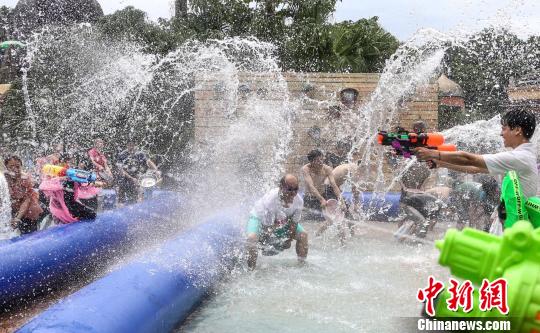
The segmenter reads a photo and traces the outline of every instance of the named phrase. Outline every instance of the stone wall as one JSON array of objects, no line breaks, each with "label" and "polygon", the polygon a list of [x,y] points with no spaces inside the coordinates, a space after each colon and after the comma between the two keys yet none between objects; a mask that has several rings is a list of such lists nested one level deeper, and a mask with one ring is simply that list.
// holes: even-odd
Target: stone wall
[{"label": "stone wall", "polygon": [[[310,128],[325,128],[332,127],[331,122],[337,121],[328,116],[328,108],[339,104],[339,92],[346,88],[353,88],[359,92],[357,109],[363,104],[368,102],[377,86],[379,79],[379,74],[367,73],[356,73],[352,74],[340,73],[314,73],[304,74],[286,73],[285,77],[291,94],[294,98],[302,99],[305,94],[310,99],[303,99],[302,108],[303,112],[301,117],[293,125],[294,133],[292,153],[287,162],[287,171],[294,172],[302,165],[307,162],[306,154],[317,145],[325,151],[333,151],[337,142],[323,139],[317,142],[309,134]],[[411,100],[405,102],[399,115],[399,119],[396,124],[391,124],[387,129],[398,124],[405,128],[411,128],[414,122],[421,119],[427,123],[429,129],[436,129],[438,121],[438,98],[436,85],[431,85],[418,90]],[[312,101],[328,101],[328,104],[315,103]],[[310,88],[309,92],[305,92],[306,86]]]},{"label": "stone wall", "polygon": [[535,112],[540,114],[540,85],[526,85],[528,86],[512,87],[508,87],[508,95],[510,100],[513,104],[520,105],[526,105]]},{"label": "stone wall", "polygon": [[[329,108],[339,104],[339,92],[346,88],[353,88],[359,92],[358,104],[366,103],[377,86],[380,74],[364,73],[347,74],[343,73],[310,73],[306,74],[292,73],[283,73],[290,96],[294,105],[300,109],[293,121],[293,141],[291,147],[292,151],[287,160],[286,171],[296,173],[301,165],[307,161],[306,155],[308,151],[318,146],[324,150],[333,150],[335,142],[314,139],[309,130],[317,127],[322,129],[329,125]],[[195,140],[202,143],[209,138],[221,135],[228,125],[229,117],[226,110],[231,108],[231,98],[220,98],[223,93],[239,86],[248,87],[251,94],[257,94],[266,103],[281,103],[280,98],[283,98],[282,87],[272,87],[271,81],[278,82],[277,77],[271,77],[267,74],[240,73],[237,82],[220,82],[219,77],[201,78],[196,79],[198,88],[195,92]],[[438,86],[434,83],[417,90],[416,94],[409,100],[403,102],[398,121],[399,125],[407,129],[411,128],[413,122],[421,119],[428,123],[428,130],[436,130],[438,121]],[[234,107],[240,113],[244,105],[239,102]],[[398,124],[390,124],[389,128]]]},{"label": "stone wall", "polygon": [[5,98],[11,87],[11,84],[0,84],[0,108],[1,108],[5,99]]}]

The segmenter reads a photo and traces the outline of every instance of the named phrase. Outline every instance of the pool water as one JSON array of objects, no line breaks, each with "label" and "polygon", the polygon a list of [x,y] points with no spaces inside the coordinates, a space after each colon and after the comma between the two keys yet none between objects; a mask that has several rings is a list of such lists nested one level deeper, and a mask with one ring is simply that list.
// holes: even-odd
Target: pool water
[{"label": "pool water", "polygon": [[449,272],[437,264],[438,252],[433,245],[432,238],[440,238],[444,233],[444,226],[438,226],[424,243],[406,244],[397,242],[391,234],[397,227],[390,223],[359,223],[355,237],[348,239],[344,247],[340,247],[335,230],[330,230],[320,238],[313,238],[316,224],[305,225],[311,238],[307,264],[303,267],[297,263],[294,248],[276,256],[259,258],[256,271],[250,272],[240,269],[236,271],[216,289],[214,293],[187,321],[177,332],[402,332],[407,331],[405,325],[415,323],[414,318],[420,315],[422,304],[416,300],[417,290],[426,286],[428,276],[433,275],[440,280],[447,281]]}]

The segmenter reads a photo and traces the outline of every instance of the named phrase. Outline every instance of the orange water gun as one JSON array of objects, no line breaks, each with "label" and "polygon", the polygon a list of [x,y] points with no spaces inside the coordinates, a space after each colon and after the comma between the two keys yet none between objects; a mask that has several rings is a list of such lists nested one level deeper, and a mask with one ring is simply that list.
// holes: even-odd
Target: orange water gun
[{"label": "orange water gun", "polygon": [[[413,148],[421,147],[443,151],[456,151],[457,149],[455,145],[451,144],[445,144],[444,136],[440,133],[421,133],[409,132],[405,130],[399,130],[395,133],[383,131],[378,131],[377,138],[378,143],[384,146],[392,146],[396,152],[397,155],[401,155],[406,158],[410,158],[414,155]],[[436,166],[431,162],[430,167]]]}]

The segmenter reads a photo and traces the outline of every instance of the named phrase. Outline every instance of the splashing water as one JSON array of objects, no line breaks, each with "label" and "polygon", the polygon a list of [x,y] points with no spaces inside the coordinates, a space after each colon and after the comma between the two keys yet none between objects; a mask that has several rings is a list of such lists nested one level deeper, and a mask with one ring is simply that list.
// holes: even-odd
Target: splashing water
[{"label": "splashing water", "polygon": [[[82,25],[70,29],[50,28],[35,36],[30,45],[23,72],[24,91],[28,127],[32,133],[25,136],[35,157],[49,153],[55,143],[64,143],[68,151],[88,150],[94,137],[103,137],[108,145],[107,154],[112,157],[129,141],[136,141],[141,148],[162,158],[161,168],[178,181],[194,204],[193,211],[210,215],[224,208],[253,201],[253,197],[274,186],[280,175],[289,149],[291,115],[295,112],[274,54],[275,46],[257,40],[232,38],[205,42],[188,42],[164,57],[158,57],[142,53],[136,44],[106,40],[90,26]],[[198,94],[209,90],[216,94],[211,110],[214,130],[211,137],[193,141],[194,104]],[[257,95],[241,96],[239,87],[245,82],[257,84]],[[13,139],[10,143],[14,150],[20,150],[20,140]]]},{"label": "splashing water", "polygon": [[[480,120],[470,124],[459,126],[443,131],[446,141],[457,145],[459,150],[463,150],[475,153],[493,153],[502,151],[503,147],[503,142],[500,136],[501,129],[500,120],[501,120],[500,116],[496,116],[488,120]],[[535,142],[535,136],[531,140]]]},{"label": "splashing water", "polygon": [[4,175],[3,170],[0,170],[0,239],[8,239],[17,236],[17,232],[12,229],[10,224],[11,218],[11,208],[10,195],[8,185]]},{"label": "splashing water", "polygon": [[[331,232],[327,239],[310,240],[310,252],[307,267],[299,268],[294,265],[294,250],[276,257],[260,258],[257,270],[251,275],[241,275],[238,280],[224,286],[221,293],[197,314],[182,330],[192,332],[216,331],[218,325],[222,331],[231,332],[240,327],[259,332],[281,331],[288,332],[306,331],[321,332],[329,331],[344,332],[353,331],[372,332],[376,326],[378,331],[403,331],[400,323],[393,320],[400,316],[417,317],[420,308],[414,306],[406,307],[413,304],[417,278],[427,276],[428,272],[440,271],[435,264],[436,252],[429,243],[417,248],[404,248],[398,244],[388,244],[392,228],[386,228],[381,232],[366,225],[360,229],[361,239],[351,239],[346,248],[340,249],[333,245],[336,241]],[[369,102],[356,113],[344,120],[345,129],[337,139],[354,137],[354,149],[360,149],[363,153],[361,169],[365,171],[360,180],[368,181],[368,171],[373,164],[378,168],[376,189],[383,190],[385,182],[382,156],[375,147],[375,135],[377,128],[384,129],[396,120],[401,101],[411,96],[417,88],[426,85],[434,78],[450,39],[446,36],[430,30],[426,30],[404,45],[387,64],[378,85]],[[223,318],[223,313],[232,313],[233,317]],[[406,276],[405,272],[411,272],[412,276]]]},{"label": "splashing water", "polygon": [[[226,207],[241,205],[248,210],[248,204],[273,185],[283,171],[283,162],[289,151],[290,127],[297,105],[290,97],[273,53],[274,46],[251,39],[229,39],[204,43],[190,42],[162,58],[143,54],[135,44],[106,41],[88,27],[78,27],[69,34],[52,31],[38,36],[31,46],[24,75],[25,99],[34,146],[45,148],[57,141],[88,141],[96,135],[106,136],[110,142],[123,143],[128,138],[138,140],[144,148],[164,155],[191,202],[189,219],[178,223],[196,223]],[[413,248],[394,243],[388,230],[379,235],[367,226],[347,248],[336,248],[332,238],[313,240],[307,268],[296,268],[294,250],[277,257],[261,258],[259,269],[251,275],[233,271],[233,281],[220,287],[221,293],[184,329],[191,331],[236,331],[241,327],[260,332],[280,330],[285,331],[403,331],[400,326],[386,321],[390,317],[419,315],[413,295],[427,274],[441,273],[435,262],[437,253],[430,243]],[[385,129],[396,121],[401,102],[435,77],[446,49],[462,39],[424,29],[402,46],[387,64],[369,102],[345,120],[346,129],[341,135],[354,137],[354,147],[362,150],[361,180],[374,182],[376,191],[384,191],[389,181],[384,174],[382,151],[374,146],[376,129]],[[498,119],[494,118],[445,131],[448,141],[481,151],[500,148]],[[200,92],[210,92],[218,94],[211,107],[213,113],[208,116],[209,136],[195,142],[190,141],[194,120],[191,111]],[[244,81],[256,81],[259,89],[264,89],[269,97],[240,96],[239,89]],[[369,179],[372,166],[377,170],[376,179]],[[238,216],[238,224],[244,224],[244,216]],[[482,135],[474,138],[468,134],[477,132]],[[477,145],[488,140],[489,145]]]},{"label": "splashing water", "polygon": [[[262,332],[282,331],[287,332],[307,331],[312,332],[402,332],[408,330],[398,318],[419,316],[420,307],[414,297],[430,273],[444,280],[449,274],[436,264],[437,252],[429,241],[417,247],[411,247],[395,244],[390,236],[393,228],[387,228],[386,232],[380,233],[369,224],[361,224],[360,239],[352,239],[344,249],[336,249],[337,240],[331,235],[324,239],[310,239],[310,251],[307,267],[300,268],[295,265],[295,252],[291,250],[277,257],[261,257],[256,271],[250,274],[243,274],[224,285],[213,299],[189,320],[182,330],[189,332],[211,332],[217,330],[228,332],[243,330]],[[445,51],[452,45],[459,45],[466,39],[462,36],[449,36],[429,29],[421,31],[401,47],[387,64],[381,76],[378,86],[368,103],[344,120],[345,131],[339,133],[337,139],[354,137],[354,148],[362,152],[360,181],[374,181],[376,191],[387,192],[386,186],[396,179],[389,180],[383,171],[384,160],[380,148],[376,148],[375,134],[378,129],[387,129],[395,125],[402,101],[410,97],[415,90],[431,82],[438,74]],[[448,142],[457,144],[459,148],[478,153],[492,153],[503,149],[500,134],[500,116],[453,128],[443,132]],[[377,170],[376,179],[369,179],[372,166]],[[434,237],[441,238],[447,222]],[[537,133],[532,142],[539,141]],[[414,159],[404,164],[411,165]]]},{"label": "splashing water", "polygon": [[136,45],[125,43],[108,43],[86,26],[78,26],[68,31],[58,28],[50,28],[35,36],[29,44],[29,48],[23,69],[23,89],[28,122],[34,146],[41,147],[35,153],[45,153],[48,148],[56,143],[63,143],[67,145],[87,144],[96,136],[110,137],[114,139],[121,139],[121,130],[127,131],[136,126],[135,119],[144,124],[150,121],[151,117],[141,117],[145,112],[136,108],[141,89],[148,85],[152,77],[149,69],[155,57],[140,53]]},{"label": "splashing water", "polygon": [[[252,202],[253,198],[275,185],[282,171],[291,136],[290,125],[292,112],[295,107],[291,104],[285,80],[282,77],[273,54],[274,50],[273,46],[253,40],[229,39],[229,40],[211,42],[210,49],[205,48],[200,56],[204,56],[219,65],[210,66],[211,70],[201,70],[202,64],[197,74],[197,89],[204,91],[210,88],[217,90],[218,98],[211,107],[209,126],[217,126],[205,133],[206,137],[197,139],[191,157],[193,168],[183,171],[183,180],[194,189],[192,198],[201,205],[208,204],[212,207],[211,211],[241,204]],[[265,96],[239,96],[239,87],[246,81],[254,83],[258,91],[264,91]]]}]

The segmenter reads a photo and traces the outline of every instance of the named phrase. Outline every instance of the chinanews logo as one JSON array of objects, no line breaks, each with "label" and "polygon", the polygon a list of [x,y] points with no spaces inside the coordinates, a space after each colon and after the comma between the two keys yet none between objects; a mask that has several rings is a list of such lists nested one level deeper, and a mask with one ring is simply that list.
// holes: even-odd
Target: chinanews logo
[{"label": "chinanews logo", "polygon": [[[509,311],[508,305],[507,292],[508,288],[506,278],[499,278],[491,282],[484,278],[479,289],[477,302],[478,308],[482,313],[493,309],[497,309],[501,315],[507,315]],[[471,281],[467,280],[461,283],[455,279],[449,278],[449,287],[447,288],[448,296],[446,299],[446,307],[448,311],[457,312],[460,308],[463,313],[468,313],[475,308],[475,298],[473,297],[475,289]],[[419,289],[416,296],[417,300],[425,304],[425,313],[431,317],[436,316],[435,305],[435,299],[444,291],[444,283],[435,279],[433,276],[429,276],[427,287]]]}]

